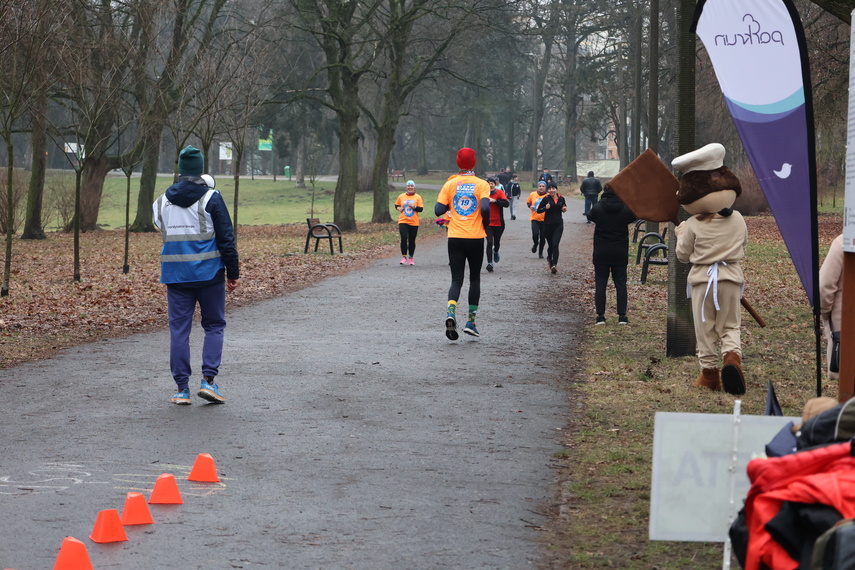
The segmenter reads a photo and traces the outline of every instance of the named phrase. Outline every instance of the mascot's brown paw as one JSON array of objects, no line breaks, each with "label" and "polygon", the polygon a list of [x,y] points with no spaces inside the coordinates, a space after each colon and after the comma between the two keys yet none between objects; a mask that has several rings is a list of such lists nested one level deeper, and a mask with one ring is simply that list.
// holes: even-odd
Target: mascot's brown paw
[{"label": "mascot's brown paw", "polygon": [[731,351],[724,354],[723,365],[721,372],[721,380],[725,393],[736,395],[743,395],[746,391],[746,387],[743,374],[741,367],[741,358],[738,353]]},{"label": "mascot's brown paw", "polygon": [[709,389],[715,391],[720,391],[722,388],[721,382],[719,376],[719,370],[716,368],[704,368],[701,372],[694,384],[695,386]]}]

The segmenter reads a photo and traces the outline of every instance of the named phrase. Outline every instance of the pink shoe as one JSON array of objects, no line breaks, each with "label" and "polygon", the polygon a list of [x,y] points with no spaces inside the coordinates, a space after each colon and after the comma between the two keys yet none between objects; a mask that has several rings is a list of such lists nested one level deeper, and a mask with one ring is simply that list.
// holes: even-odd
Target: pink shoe
[{"label": "pink shoe", "polygon": [[409,264],[410,266],[414,266],[414,260],[411,256],[411,258],[409,258]]},{"label": "pink shoe", "polygon": [[407,258],[408,257],[404,256],[401,258],[400,265],[406,265],[407,263]]}]

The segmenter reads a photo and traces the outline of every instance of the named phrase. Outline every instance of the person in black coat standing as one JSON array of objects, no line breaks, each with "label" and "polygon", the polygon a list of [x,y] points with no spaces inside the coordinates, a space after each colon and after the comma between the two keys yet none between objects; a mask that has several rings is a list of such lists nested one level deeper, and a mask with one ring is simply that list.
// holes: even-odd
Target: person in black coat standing
[{"label": "person in black coat standing", "polygon": [[629,242],[628,225],[635,221],[636,217],[628,207],[624,205],[610,187],[606,184],[600,200],[592,206],[587,218],[596,224],[593,239],[593,260],[595,271],[595,305],[597,325],[605,324],[606,289],[610,273],[615,287],[617,300],[618,324],[628,324],[627,311],[627,273]]}]

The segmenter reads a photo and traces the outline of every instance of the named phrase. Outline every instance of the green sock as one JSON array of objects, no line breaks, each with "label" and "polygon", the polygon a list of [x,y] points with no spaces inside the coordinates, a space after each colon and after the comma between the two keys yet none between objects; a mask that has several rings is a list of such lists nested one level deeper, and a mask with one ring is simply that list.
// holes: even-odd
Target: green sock
[{"label": "green sock", "polygon": [[478,305],[469,305],[469,308],[468,321],[474,323],[478,309]]}]

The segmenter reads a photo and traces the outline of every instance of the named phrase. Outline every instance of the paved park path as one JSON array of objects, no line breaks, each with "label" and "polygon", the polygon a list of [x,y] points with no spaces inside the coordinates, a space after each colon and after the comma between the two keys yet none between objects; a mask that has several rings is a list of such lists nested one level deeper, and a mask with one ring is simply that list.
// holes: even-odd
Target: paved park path
[{"label": "paved park path", "polygon": [[[21,570],[51,568],[67,535],[84,541],[94,568],[149,569],[312,568],[524,568],[545,563],[537,528],[547,522],[546,508],[559,493],[551,463],[572,410],[560,361],[574,358],[575,336],[583,321],[566,299],[557,311],[538,308],[568,273],[548,274],[545,262],[531,253],[529,218],[525,213],[508,225],[495,273],[483,273],[479,340],[465,336],[453,344],[444,337],[445,297],[450,281],[444,237],[420,242],[414,267],[400,267],[396,255],[279,298],[229,312],[224,359],[219,380],[227,405],[207,405],[193,395],[193,406],[174,406],[168,402],[174,387],[168,372],[168,336],[166,331],[101,341],[63,351],[53,358],[0,371],[3,417],[0,427],[0,567]],[[185,504],[150,506],[156,524],[125,528],[129,541],[98,545],[89,539],[99,510],[123,509],[127,491],[149,493],[161,473],[174,473]],[[563,241],[563,264],[589,262],[591,227],[582,223],[581,201],[571,200]],[[186,477],[199,453],[213,455],[221,483],[190,483]],[[194,367],[202,331],[194,328]]]}]

